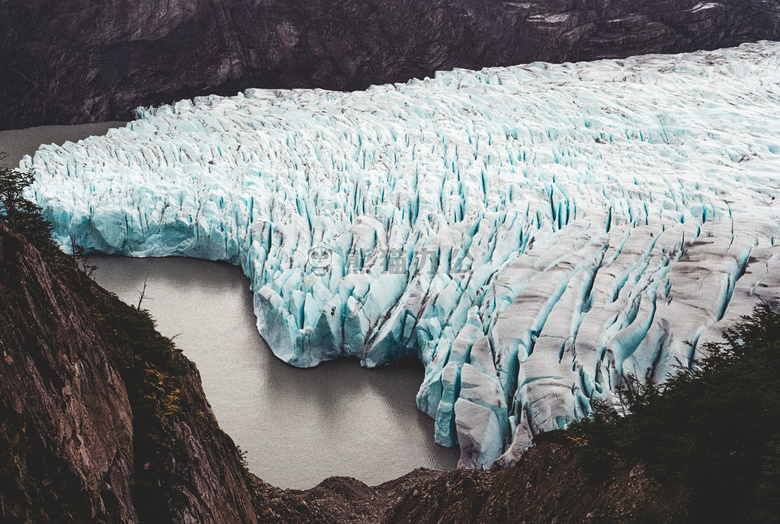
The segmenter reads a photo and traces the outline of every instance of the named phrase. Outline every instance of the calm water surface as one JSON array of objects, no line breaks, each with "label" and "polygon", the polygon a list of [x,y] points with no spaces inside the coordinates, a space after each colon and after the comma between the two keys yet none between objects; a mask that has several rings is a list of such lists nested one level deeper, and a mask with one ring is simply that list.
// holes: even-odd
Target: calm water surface
[{"label": "calm water surface", "polygon": [[151,311],[162,333],[173,338],[188,358],[195,362],[201,374],[205,393],[221,426],[246,453],[250,470],[268,483],[284,488],[307,489],[331,475],[352,476],[372,485],[396,478],[418,467],[454,469],[459,453],[433,443],[433,421],[415,408],[415,396],[424,376],[421,365],[396,366],[365,370],[355,361],[327,362],[313,369],[297,369],[276,359],[256,330],[248,279],[237,268],[226,264],[181,258],[146,259],[94,256],[97,282],[130,304],[137,304],[146,278],[147,286],[143,307]]},{"label": "calm water surface", "polygon": [[[349,475],[373,485],[402,475],[417,467],[454,469],[458,452],[433,444],[433,421],[415,409],[415,395],[424,375],[420,366],[392,367],[365,371],[354,361],[324,363],[311,371],[292,368],[274,357],[256,330],[248,282],[239,269],[228,265],[190,259],[173,258],[145,260],[96,256],[92,259],[100,266],[95,279],[128,303],[136,304],[146,278],[147,290],[143,306],[151,311],[162,333],[173,337],[185,354],[197,364],[208,400],[221,426],[246,453],[251,471],[278,487],[305,489],[332,475]],[[106,133],[109,128],[123,126],[123,121],[71,126],[48,126],[0,132],[0,167],[16,167],[24,154],[33,154],[40,144],[65,142]]]},{"label": "calm water surface", "polygon": [[74,142],[95,135],[105,135],[109,129],[126,125],[126,122],[112,121],[108,122],[92,123],[76,125],[53,125],[13,130],[0,131],[0,168],[8,167],[15,168],[26,154],[33,155],[40,145],[53,143],[61,145],[68,141]]}]

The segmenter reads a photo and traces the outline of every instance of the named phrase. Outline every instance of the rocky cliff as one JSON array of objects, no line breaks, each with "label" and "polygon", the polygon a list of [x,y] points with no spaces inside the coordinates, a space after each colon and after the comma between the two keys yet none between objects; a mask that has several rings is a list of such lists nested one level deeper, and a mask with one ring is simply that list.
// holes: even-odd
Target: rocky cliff
[{"label": "rocky cliff", "polygon": [[132,502],[132,479],[135,473],[133,458],[133,417],[128,395],[116,367],[111,364],[110,351],[87,314],[85,304],[71,293],[54,277],[37,252],[0,225],[0,352],[0,449],[2,456],[0,467],[0,513],[37,521],[60,515],[70,515],[75,519],[106,521],[116,520],[135,521],[138,513]]},{"label": "rocky cliff", "polygon": [[72,123],[131,118],[134,107],[209,93],[231,94],[248,87],[358,89],[374,84],[403,81],[456,67],[477,68],[542,60],[558,62],[730,46],[760,39],[777,39],[780,35],[780,4],[773,0],[553,0],[505,1],[467,0],[137,0],[37,0],[26,2],[0,0],[0,130],[50,123]]},{"label": "rocky cliff", "polygon": [[203,393],[196,368],[166,340],[154,331],[150,318],[104,291],[76,270],[71,261],[52,247],[44,255],[0,223],[0,410],[0,520],[28,522],[113,522],[162,521],[189,522],[256,522],[251,484],[233,442],[219,429]]}]

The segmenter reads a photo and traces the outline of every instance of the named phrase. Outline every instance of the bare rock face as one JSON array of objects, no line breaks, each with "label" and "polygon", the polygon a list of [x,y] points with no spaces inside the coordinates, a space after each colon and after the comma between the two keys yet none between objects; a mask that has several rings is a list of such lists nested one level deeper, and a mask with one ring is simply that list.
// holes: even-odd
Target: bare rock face
[{"label": "bare rock face", "polygon": [[44,257],[22,237],[11,232],[0,221],[0,522],[256,522],[253,480],[243,468],[235,445],[219,428],[205,398],[197,370],[172,344],[154,331],[153,324],[142,313],[126,305],[77,272],[68,258],[54,249]]},{"label": "bare rock face", "polygon": [[453,523],[557,523],[648,522],[641,511],[653,505],[673,515],[665,506],[661,485],[647,477],[644,467],[616,457],[609,458],[610,466],[602,478],[595,478],[584,470],[577,454],[577,446],[563,432],[557,431],[542,434],[516,465],[506,469],[489,471],[461,470],[446,473],[406,491],[383,515],[381,520],[382,524]]},{"label": "bare rock face", "polygon": [[511,468],[483,471],[462,469],[448,472],[417,469],[400,478],[372,488],[354,479],[332,476],[316,487],[306,491],[280,490],[257,481],[257,507],[263,519],[269,522],[301,523],[372,523],[393,524],[454,523],[495,524],[514,523],[547,523],[646,522],[647,509],[654,508],[669,516],[675,516],[668,507],[662,486],[648,477],[642,465],[633,464],[615,456],[606,459],[608,464],[602,476],[597,478],[587,472],[578,457],[578,445],[559,430],[540,435],[538,442]]},{"label": "bare rock face", "polygon": [[0,351],[2,358],[0,365],[0,504],[3,513],[38,522],[69,514],[74,520],[103,522],[136,521],[138,516],[132,503],[131,480],[134,474],[132,415],[127,393],[118,371],[110,362],[109,350],[90,321],[85,304],[66,290],[52,274],[36,251],[9,232],[0,223]]},{"label": "bare rock face", "polygon": [[354,89],[428,75],[455,67],[478,68],[536,61],[573,61],[661,52],[679,52],[737,45],[741,42],[780,38],[780,5],[772,0],[562,0],[496,1],[474,0],[184,0],[173,2],[166,0],[32,0],[28,2],[0,1],[0,130],[49,123],[72,123],[131,118],[134,107],[211,93],[231,94],[248,87]]}]

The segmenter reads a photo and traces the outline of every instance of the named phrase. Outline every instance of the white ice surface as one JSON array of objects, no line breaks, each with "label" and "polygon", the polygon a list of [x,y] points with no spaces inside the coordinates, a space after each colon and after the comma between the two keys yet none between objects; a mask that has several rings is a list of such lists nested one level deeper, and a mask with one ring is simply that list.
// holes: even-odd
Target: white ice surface
[{"label": "white ice surface", "polygon": [[682,365],[760,300],[776,302],[780,293],[780,206],[780,44],[764,42],[719,51],[559,65],[541,64],[437,74],[435,78],[347,93],[312,90],[251,90],[234,98],[208,97],[140,111],[138,120],[103,137],[43,148],[21,164],[37,174],[30,196],[42,205],[55,227],[55,238],[68,250],[72,237],[90,250],[141,257],[183,255],[239,264],[253,283],[258,328],[277,356],[297,366],[310,366],[345,354],[370,367],[417,355],[427,369],[417,406],[436,419],[436,441],[450,446],[461,440],[462,466],[483,467],[514,460],[538,432],[562,427],[588,412],[590,398],[611,400],[615,386],[629,374],[661,380]]}]

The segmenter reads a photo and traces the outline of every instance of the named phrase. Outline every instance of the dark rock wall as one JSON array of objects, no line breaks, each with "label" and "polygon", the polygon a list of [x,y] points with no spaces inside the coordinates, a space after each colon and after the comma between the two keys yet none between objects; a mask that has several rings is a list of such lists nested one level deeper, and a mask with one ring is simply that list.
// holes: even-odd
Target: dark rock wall
[{"label": "dark rock wall", "polygon": [[[44,257],[23,238],[12,233],[0,221],[0,522],[108,522],[194,522],[211,523],[256,522],[253,481],[243,468],[235,445],[219,428],[205,398],[197,370],[182,354],[165,346],[157,363],[140,355],[129,338],[127,344],[117,343],[122,337],[107,338],[102,318],[128,311],[127,319],[137,318],[137,313],[70,267],[68,274],[76,275],[70,285],[63,284],[62,271],[51,270],[51,256],[60,268],[72,265],[67,256],[57,252]],[[150,324],[135,330],[151,331],[152,339],[163,340]]]},{"label": "dark rock wall", "polygon": [[28,1],[0,0],[0,130],[50,123],[70,123],[131,118],[134,107],[211,93],[232,94],[247,87],[358,89],[374,84],[403,81],[456,67],[478,68],[536,61],[576,61],[657,52],[679,52],[727,46],[780,36],[780,5],[774,0],[721,0],[707,3],[694,0],[555,0],[503,1],[477,0],[159,0],[32,0]]},{"label": "dark rock wall", "polygon": [[654,507],[669,516],[661,487],[647,477],[643,466],[630,463],[613,456],[600,479],[595,478],[584,470],[577,455],[577,446],[562,432],[555,431],[542,435],[514,466],[507,469],[484,472],[461,470],[444,474],[432,481],[428,481],[406,492],[383,515],[381,522],[387,524],[458,523],[488,524],[519,523],[574,523],[683,522],[686,520],[648,520],[646,508]]},{"label": "dark rock wall", "polygon": [[[515,465],[507,469],[490,471],[462,470],[443,472],[418,469],[400,478],[372,488],[351,478],[331,477],[312,489],[305,491],[278,490],[258,481],[257,509],[266,521],[302,524],[342,523],[427,524],[457,523],[462,524],[552,523],[657,522],[686,522],[685,518],[674,519],[674,514],[667,509],[666,494],[658,484],[648,478],[643,467],[616,457],[608,458],[602,476],[595,478],[584,470],[578,458],[578,446],[561,431],[543,434]],[[668,519],[649,519],[653,508]]]},{"label": "dark rock wall", "polygon": [[109,357],[109,350],[90,321],[85,304],[66,290],[43,262],[37,252],[0,225],[0,357],[0,512],[0,518],[13,516],[36,522],[51,521],[69,514],[75,522],[135,522],[137,518],[131,495],[131,484],[134,473],[133,456],[132,414],[125,387]]},{"label": "dark rock wall", "polygon": [[[168,430],[169,455],[162,457],[165,466],[155,480],[166,490],[165,496],[171,509],[171,522],[222,523],[257,523],[254,504],[253,484],[247,472],[242,469],[235,445],[219,428],[203,393],[200,376],[194,364],[179,355],[182,364],[187,369],[180,381],[182,411],[170,419]],[[155,508],[146,508],[146,515],[139,511],[148,523],[155,521]]]}]

